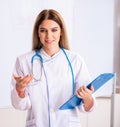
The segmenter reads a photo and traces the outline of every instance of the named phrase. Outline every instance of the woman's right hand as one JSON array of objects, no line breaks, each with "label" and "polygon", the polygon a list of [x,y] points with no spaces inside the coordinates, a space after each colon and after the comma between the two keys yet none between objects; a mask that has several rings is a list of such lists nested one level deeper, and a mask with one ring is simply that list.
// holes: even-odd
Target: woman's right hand
[{"label": "woman's right hand", "polygon": [[16,89],[18,93],[18,94],[20,97],[24,97],[26,87],[30,82],[33,78],[33,76],[32,75],[20,76],[19,76],[15,74],[13,74],[13,76],[16,81]]}]

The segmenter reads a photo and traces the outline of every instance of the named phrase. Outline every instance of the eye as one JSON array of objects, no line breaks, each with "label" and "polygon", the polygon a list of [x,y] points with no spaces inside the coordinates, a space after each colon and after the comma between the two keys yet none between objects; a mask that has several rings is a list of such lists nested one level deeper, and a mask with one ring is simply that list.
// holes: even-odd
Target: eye
[{"label": "eye", "polygon": [[58,31],[55,27],[54,29],[53,27],[52,32],[54,32]]},{"label": "eye", "polygon": [[46,32],[46,30],[44,29],[40,29],[41,34],[42,33]]}]

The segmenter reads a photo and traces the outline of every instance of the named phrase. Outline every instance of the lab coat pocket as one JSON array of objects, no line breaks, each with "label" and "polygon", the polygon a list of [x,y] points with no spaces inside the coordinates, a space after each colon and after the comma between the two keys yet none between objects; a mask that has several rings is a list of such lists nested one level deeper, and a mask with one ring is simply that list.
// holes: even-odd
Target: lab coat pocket
[{"label": "lab coat pocket", "polygon": [[77,116],[69,116],[69,127],[81,127],[80,120],[81,119]]},{"label": "lab coat pocket", "polygon": [[32,120],[27,120],[26,123],[26,127],[36,127],[35,120],[36,119],[30,119]]}]

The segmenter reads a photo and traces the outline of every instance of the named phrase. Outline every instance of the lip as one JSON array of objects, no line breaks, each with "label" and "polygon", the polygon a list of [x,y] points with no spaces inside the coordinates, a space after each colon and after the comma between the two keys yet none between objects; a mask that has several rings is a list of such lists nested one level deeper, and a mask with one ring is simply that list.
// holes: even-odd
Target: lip
[{"label": "lip", "polygon": [[53,43],[54,40],[45,40],[46,43]]}]

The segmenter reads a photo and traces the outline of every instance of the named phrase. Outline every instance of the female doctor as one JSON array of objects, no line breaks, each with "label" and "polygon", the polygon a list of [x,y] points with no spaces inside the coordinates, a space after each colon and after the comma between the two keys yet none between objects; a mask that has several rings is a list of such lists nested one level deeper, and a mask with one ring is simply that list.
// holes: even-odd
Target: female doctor
[{"label": "female doctor", "polygon": [[[11,98],[12,104],[16,109],[23,110],[27,110],[28,114],[26,122],[26,127],[80,127],[80,119],[78,116],[78,111],[86,112],[90,112],[94,109],[95,105],[95,99],[92,94],[95,89],[91,86],[90,90],[85,87],[91,81],[89,73],[82,57],[75,53],[71,52],[69,46],[66,31],[65,25],[63,19],[59,13],[56,10],[50,9],[41,11],[37,17],[34,25],[33,34],[33,40],[32,51],[17,57],[15,67],[12,78],[12,83]],[[83,99],[82,104],[73,109],[60,110],[59,107],[69,99],[74,94]]]}]

